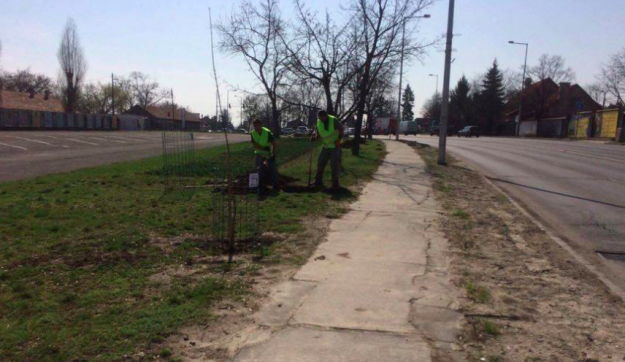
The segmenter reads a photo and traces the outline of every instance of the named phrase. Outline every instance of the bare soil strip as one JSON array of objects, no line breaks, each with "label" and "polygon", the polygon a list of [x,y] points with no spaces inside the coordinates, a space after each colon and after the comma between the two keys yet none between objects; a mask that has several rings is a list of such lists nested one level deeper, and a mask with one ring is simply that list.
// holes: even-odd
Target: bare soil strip
[{"label": "bare soil strip", "polygon": [[605,285],[556,243],[501,194],[485,182],[481,175],[453,159],[445,167],[436,165],[436,149],[414,142],[409,142],[426,162],[434,181],[434,193],[446,211],[441,220],[441,226],[450,241],[452,258],[451,271],[454,283],[466,292],[460,303],[467,322],[464,329],[464,345],[468,361],[625,361],[625,303],[610,292]]}]

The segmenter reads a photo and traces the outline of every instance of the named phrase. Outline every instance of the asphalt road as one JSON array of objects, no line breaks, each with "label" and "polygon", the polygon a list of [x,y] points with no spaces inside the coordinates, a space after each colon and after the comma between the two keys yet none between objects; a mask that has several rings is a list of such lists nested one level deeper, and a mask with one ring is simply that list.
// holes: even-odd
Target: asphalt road
[{"label": "asphalt road", "polygon": [[[453,155],[465,161],[475,169],[484,174],[522,204],[549,228],[595,265],[625,291],[625,146],[598,142],[578,142],[562,140],[500,138],[467,138],[449,137],[446,148]],[[438,147],[438,137],[422,136],[401,137]],[[619,261],[597,255],[597,250],[624,254],[611,256]]]},{"label": "asphalt road", "polygon": [[[131,131],[119,131],[114,132],[98,131],[0,131],[0,183],[28,178],[53,173],[65,172],[81,168],[162,155],[162,136],[161,132]],[[195,144],[196,150],[226,143],[223,134],[211,133],[195,133]],[[249,135],[235,134],[230,134],[230,140],[234,142],[249,141]]]}]

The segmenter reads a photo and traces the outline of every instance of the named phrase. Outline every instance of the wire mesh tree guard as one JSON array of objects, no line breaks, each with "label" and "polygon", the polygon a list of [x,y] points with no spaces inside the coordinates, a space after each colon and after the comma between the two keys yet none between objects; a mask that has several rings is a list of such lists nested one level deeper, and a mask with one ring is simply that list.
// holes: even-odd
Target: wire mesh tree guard
[{"label": "wire mesh tree guard", "polygon": [[193,132],[177,131],[162,131],[162,158],[163,162],[162,173],[165,194],[170,193],[177,189],[182,189],[193,190],[193,186],[196,186],[196,177],[197,171],[195,155],[194,136]]},{"label": "wire mesh tree guard", "polygon": [[[250,175],[254,174],[253,150],[245,149],[230,153],[229,162],[226,162],[225,154],[217,154],[212,157],[198,157],[195,152],[193,132],[169,131],[163,131],[162,162],[161,174],[163,179],[164,193],[168,200],[189,201],[197,191],[210,198],[210,227],[212,239],[216,242],[226,244],[230,254],[236,243],[255,238],[260,233],[259,222],[259,188],[257,183],[250,183]],[[232,178],[231,187],[227,183],[229,174]],[[231,235],[228,230],[233,230]]]}]

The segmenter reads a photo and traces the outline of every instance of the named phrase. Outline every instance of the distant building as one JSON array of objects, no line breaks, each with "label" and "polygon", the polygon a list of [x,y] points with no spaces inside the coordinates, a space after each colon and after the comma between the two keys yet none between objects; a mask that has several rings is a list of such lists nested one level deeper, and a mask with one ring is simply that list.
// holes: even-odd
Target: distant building
[{"label": "distant building", "polygon": [[155,106],[151,106],[144,108],[136,104],[123,114],[142,116],[145,117],[144,125],[144,129],[149,130],[194,130],[199,131],[201,124],[200,114],[189,112],[181,108],[176,109],[173,111],[167,107]]},{"label": "distant building", "polygon": [[42,95],[34,92],[26,93],[0,90],[0,127],[9,128],[23,128],[40,127],[45,123],[45,119],[50,117],[54,114],[64,112],[64,108],[60,99],[51,96],[50,91]]},{"label": "distant building", "polygon": [[[556,84],[552,79],[548,78],[542,81],[537,82],[526,88],[523,93],[523,97],[521,123],[519,132],[521,136],[554,137],[567,137],[568,123],[573,115],[583,112],[595,112],[603,108],[578,84],[564,83]],[[501,126],[509,131],[504,133],[514,132],[518,116],[519,94],[509,101],[505,108],[505,120]]]}]

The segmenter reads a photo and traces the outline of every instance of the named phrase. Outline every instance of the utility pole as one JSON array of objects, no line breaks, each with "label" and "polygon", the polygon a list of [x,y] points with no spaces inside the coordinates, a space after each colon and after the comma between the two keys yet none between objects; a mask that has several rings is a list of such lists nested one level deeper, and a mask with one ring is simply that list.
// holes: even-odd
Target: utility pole
[{"label": "utility pole", "polygon": [[174,99],[173,88],[171,88],[171,100],[172,118],[172,123],[175,129],[175,114]]},{"label": "utility pole", "polygon": [[451,61],[453,30],[454,6],[454,0],[450,0],[449,5],[448,24],[446,38],[445,63],[442,106],[440,132],[439,137],[439,142],[438,165],[446,165],[446,142],[449,113],[449,91],[450,81]]},{"label": "utility pole", "polygon": [[[114,75],[112,72],[111,77],[111,83],[112,101],[112,117],[111,121],[114,122],[115,118],[115,101],[114,82]],[[119,124],[118,127],[116,128],[119,128]]]},{"label": "utility pole", "polygon": [[529,43],[522,43],[513,41],[509,41],[509,44],[520,45],[525,45],[525,58],[523,72],[522,82],[522,86],[521,91],[519,96],[519,100],[518,119],[516,127],[516,137],[520,136],[520,129],[522,118],[522,110],[523,98],[525,83],[526,72],[528,52]]},{"label": "utility pole", "polygon": [[396,129],[395,140],[399,140],[399,132],[400,132],[399,128],[401,121],[401,99],[402,91],[403,69],[404,54],[405,36],[405,30],[406,22],[404,21],[402,29],[402,39],[400,61],[400,66],[399,89],[398,95],[397,116],[397,124]]}]

